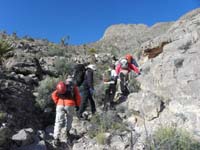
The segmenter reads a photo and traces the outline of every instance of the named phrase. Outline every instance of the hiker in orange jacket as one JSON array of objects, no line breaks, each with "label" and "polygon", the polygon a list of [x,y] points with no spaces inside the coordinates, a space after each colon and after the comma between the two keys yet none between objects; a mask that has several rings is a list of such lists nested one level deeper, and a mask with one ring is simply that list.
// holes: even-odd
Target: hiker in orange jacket
[{"label": "hiker in orange jacket", "polygon": [[67,137],[71,136],[70,135],[69,131],[70,131],[72,124],[74,112],[74,109],[75,107],[77,112],[78,110],[80,105],[81,99],[80,94],[76,85],[71,82],[71,80],[66,80],[66,83],[62,82],[62,81],[57,84],[56,89],[52,94],[52,98],[54,102],[56,105],[56,116],[54,130],[54,144],[55,146],[59,145],[60,141],[59,139],[61,128],[63,127],[63,123],[66,127],[67,131]]}]

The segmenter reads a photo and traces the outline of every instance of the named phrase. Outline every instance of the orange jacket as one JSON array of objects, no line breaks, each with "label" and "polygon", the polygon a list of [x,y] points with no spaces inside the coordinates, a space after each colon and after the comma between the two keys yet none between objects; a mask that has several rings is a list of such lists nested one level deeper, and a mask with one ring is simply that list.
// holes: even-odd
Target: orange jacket
[{"label": "orange jacket", "polygon": [[75,86],[74,91],[75,96],[76,100],[70,99],[63,99],[59,98],[57,94],[57,90],[54,91],[51,96],[52,96],[52,99],[56,105],[71,106],[80,106],[81,99],[78,88]]}]

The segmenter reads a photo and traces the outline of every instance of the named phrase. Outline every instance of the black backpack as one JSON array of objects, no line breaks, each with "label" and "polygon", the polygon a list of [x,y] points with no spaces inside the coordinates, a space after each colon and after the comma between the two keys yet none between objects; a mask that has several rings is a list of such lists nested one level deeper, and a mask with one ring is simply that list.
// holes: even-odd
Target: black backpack
[{"label": "black backpack", "polygon": [[73,77],[74,83],[78,86],[79,86],[83,83],[85,75],[86,69],[85,70],[85,65],[83,64],[77,64],[74,66],[73,73]]}]

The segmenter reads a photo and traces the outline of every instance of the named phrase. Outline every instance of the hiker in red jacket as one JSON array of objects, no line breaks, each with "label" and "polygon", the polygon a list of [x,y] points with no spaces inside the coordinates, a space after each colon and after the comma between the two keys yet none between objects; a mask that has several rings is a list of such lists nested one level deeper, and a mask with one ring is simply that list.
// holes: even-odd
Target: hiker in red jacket
[{"label": "hiker in red jacket", "polygon": [[126,74],[130,72],[132,69],[136,74],[140,74],[140,71],[136,62],[135,59],[133,59],[132,55],[128,54],[124,57],[126,58],[121,58],[123,59],[119,60],[119,62],[116,67],[116,72],[118,76],[121,72],[124,72]]},{"label": "hiker in red jacket", "polygon": [[133,55],[128,54],[125,56],[126,57],[119,60],[117,66],[116,64],[116,69],[115,69],[118,76],[119,83],[118,84],[118,91],[116,95],[117,97],[122,94],[123,96],[127,96],[129,93],[129,89],[128,91],[127,85],[129,80],[129,76],[128,75],[131,70],[133,70],[138,76],[140,73],[140,69],[139,71],[138,65],[135,60],[132,56]]},{"label": "hiker in red jacket", "polygon": [[77,112],[78,110],[80,105],[81,99],[77,86],[74,84],[73,84],[71,80],[66,80],[66,83],[61,81],[57,84],[56,89],[52,94],[52,98],[54,102],[56,105],[56,116],[54,130],[54,144],[55,146],[59,145],[60,142],[59,137],[61,129],[63,124],[66,126],[67,132],[67,137],[71,136],[70,135],[69,131],[70,131],[72,124],[74,112],[74,109],[75,107]]}]

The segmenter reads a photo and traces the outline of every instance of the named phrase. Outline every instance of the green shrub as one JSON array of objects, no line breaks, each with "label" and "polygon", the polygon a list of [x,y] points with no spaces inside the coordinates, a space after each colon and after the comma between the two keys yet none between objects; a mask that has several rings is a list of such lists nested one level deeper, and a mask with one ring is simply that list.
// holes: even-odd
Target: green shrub
[{"label": "green shrub", "polygon": [[5,120],[6,116],[6,113],[4,112],[0,112],[0,122],[4,120]]},{"label": "green shrub", "polygon": [[51,98],[51,94],[55,89],[56,85],[60,79],[58,78],[47,77],[46,79],[42,80],[39,84],[38,88],[36,90],[38,93],[38,95],[36,99],[36,105],[40,107],[42,109],[44,109],[46,106],[51,104],[52,102]]},{"label": "green shrub", "polygon": [[106,142],[106,140],[105,133],[101,132],[99,132],[96,136],[97,143],[104,145]]},{"label": "green shrub", "polygon": [[4,54],[12,50],[12,49],[11,45],[7,42],[3,40],[0,40],[0,64],[2,62],[2,58]]},{"label": "green shrub", "polygon": [[57,71],[58,75],[63,75],[70,74],[72,70],[73,66],[73,64],[69,63],[68,63],[66,59],[63,59],[57,58],[54,63],[55,69]]},{"label": "green shrub", "polygon": [[92,117],[90,123],[97,127],[95,128],[97,129],[88,131],[88,133],[91,138],[96,137],[96,139],[98,135],[98,138],[101,142],[102,135],[103,133],[108,132],[114,132],[121,131],[119,132],[125,131],[127,130],[126,125],[113,113],[112,112],[108,113],[96,114],[96,115]]},{"label": "green shrub", "polygon": [[67,51],[67,49],[65,48],[61,48],[60,46],[53,44],[49,44],[48,49],[48,51],[46,55],[49,56],[65,56],[65,55]]},{"label": "green shrub", "polygon": [[88,53],[91,54],[93,54],[97,52],[98,51],[94,48],[90,48],[89,50],[88,48]]},{"label": "green shrub", "polygon": [[151,140],[153,140],[153,142],[151,142],[150,146],[152,150],[162,149],[179,150],[199,150],[200,148],[200,143],[199,143],[193,139],[192,138],[190,134],[182,129],[178,129],[173,127],[162,127],[156,130]]}]

